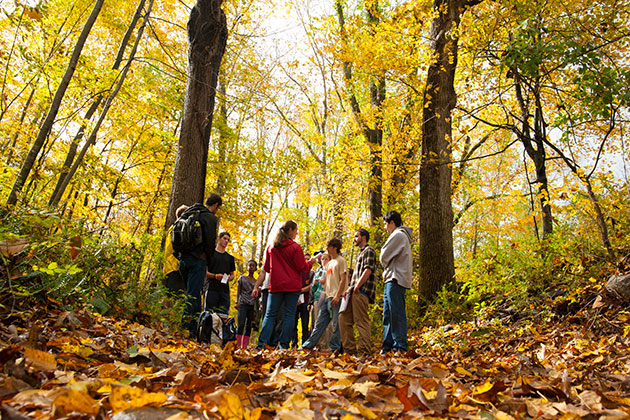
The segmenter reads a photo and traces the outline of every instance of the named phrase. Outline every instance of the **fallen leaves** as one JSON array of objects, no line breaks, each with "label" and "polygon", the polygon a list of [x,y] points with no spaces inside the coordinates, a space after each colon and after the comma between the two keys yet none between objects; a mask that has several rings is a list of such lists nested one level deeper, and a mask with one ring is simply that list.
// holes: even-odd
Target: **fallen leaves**
[{"label": "fallen leaves", "polygon": [[629,341],[622,333],[599,334],[565,326],[545,325],[508,326],[490,323],[481,327],[464,324],[438,330],[428,330],[414,339],[421,346],[406,354],[367,357],[333,356],[328,353],[289,351],[251,351],[236,349],[232,344],[222,348],[196,344],[131,322],[102,318],[86,313],[74,314],[66,312],[48,318],[42,312],[34,315],[40,324],[37,328],[15,325],[1,325],[0,334],[12,341],[0,343],[0,361],[3,365],[0,381],[0,409],[9,416],[90,418],[97,417],[118,418],[125,413],[175,420],[197,418],[246,419],[367,419],[439,417],[444,418],[492,418],[502,420],[525,418],[581,418],[596,417],[625,418],[630,416]]}]

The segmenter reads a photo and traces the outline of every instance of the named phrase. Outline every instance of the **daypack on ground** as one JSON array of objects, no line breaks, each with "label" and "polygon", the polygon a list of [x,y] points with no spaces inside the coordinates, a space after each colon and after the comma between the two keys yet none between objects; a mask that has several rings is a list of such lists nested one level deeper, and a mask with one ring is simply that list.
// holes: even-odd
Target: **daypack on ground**
[{"label": "daypack on ground", "polygon": [[204,311],[200,313],[197,324],[197,338],[199,342],[204,343],[217,344],[223,347],[227,342],[236,340],[235,323],[234,319],[230,318],[225,321],[216,313],[211,311]]},{"label": "daypack on ground", "polygon": [[171,240],[176,257],[178,253],[192,251],[202,243],[203,239],[202,227],[199,218],[200,210],[191,207],[184,212],[174,223],[171,233]]}]

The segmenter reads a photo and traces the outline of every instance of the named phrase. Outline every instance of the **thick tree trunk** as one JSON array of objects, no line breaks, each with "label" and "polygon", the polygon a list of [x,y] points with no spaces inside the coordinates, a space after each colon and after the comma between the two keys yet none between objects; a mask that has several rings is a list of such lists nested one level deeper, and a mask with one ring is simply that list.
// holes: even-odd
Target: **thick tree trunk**
[{"label": "thick tree trunk", "polygon": [[419,300],[420,304],[432,301],[443,286],[452,283],[455,272],[452,231],[453,221],[453,213],[451,199],[452,168],[450,163],[452,154],[451,145],[451,112],[456,103],[456,93],[454,89],[455,70],[457,65],[458,43],[457,32],[463,7],[470,2],[458,0],[434,0],[433,9],[436,14],[431,27],[431,45],[432,59],[428,71],[424,96],[422,135],[423,139],[419,178],[420,187],[419,202],[420,273]]},{"label": "thick tree trunk", "polygon": [[36,159],[44,144],[46,138],[50,132],[53,124],[58,112],[63,98],[77,65],[78,60],[92,27],[101,10],[104,0],[96,0],[93,8],[74,47],[70,60],[52,101],[47,115],[30,150],[25,159],[7,200],[7,205],[16,205],[18,197],[31,171]]},{"label": "thick tree trunk", "polygon": [[183,204],[191,205],[204,199],[206,170],[210,135],[213,116],[217,83],[221,61],[226,47],[228,33],[225,15],[221,8],[222,0],[197,0],[197,4],[193,7],[188,24],[189,50],[189,67],[178,153],[176,159],[166,224],[168,226],[174,222],[176,209]]}]

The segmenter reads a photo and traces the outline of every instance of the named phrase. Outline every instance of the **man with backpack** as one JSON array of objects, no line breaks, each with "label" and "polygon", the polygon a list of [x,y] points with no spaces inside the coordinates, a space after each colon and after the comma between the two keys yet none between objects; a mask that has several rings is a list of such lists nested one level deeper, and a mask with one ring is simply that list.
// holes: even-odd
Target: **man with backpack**
[{"label": "man with backpack", "polygon": [[217,219],[215,213],[222,204],[222,199],[218,194],[212,193],[206,198],[205,205],[197,203],[187,209],[174,224],[171,237],[175,256],[179,259],[179,271],[186,284],[186,297],[182,320],[182,327],[189,330],[192,338],[196,338],[197,332],[197,319],[201,309],[201,292],[206,276],[207,269],[211,264],[214,251],[216,245]]}]

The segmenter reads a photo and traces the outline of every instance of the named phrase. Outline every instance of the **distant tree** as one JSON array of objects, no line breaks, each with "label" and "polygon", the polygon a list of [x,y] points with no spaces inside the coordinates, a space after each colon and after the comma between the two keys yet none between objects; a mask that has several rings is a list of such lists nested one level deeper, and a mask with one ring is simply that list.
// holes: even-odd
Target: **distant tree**
[{"label": "distant tree", "polygon": [[7,205],[15,205],[25,183],[42,148],[46,139],[50,132],[69,84],[76,68],[80,56],[88,36],[101,10],[104,0],[97,0],[78,38],[65,71],[51,103],[46,117],[41,126],[34,142],[26,157],[16,178],[11,191],[6,201]]}]

